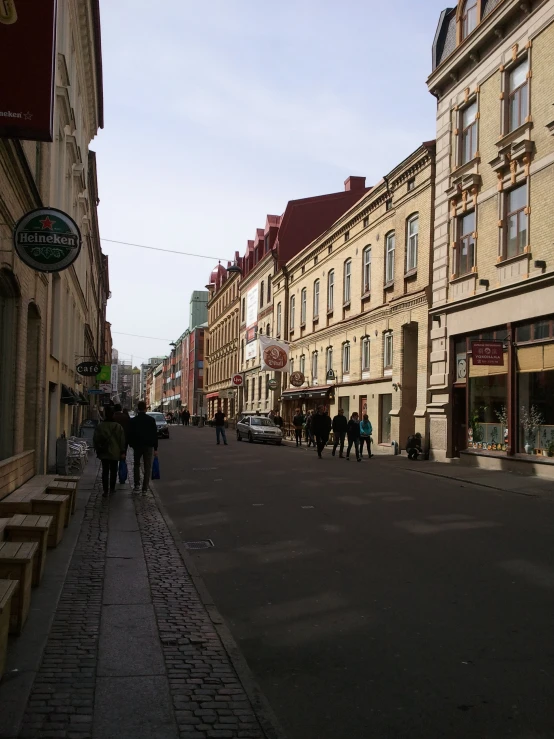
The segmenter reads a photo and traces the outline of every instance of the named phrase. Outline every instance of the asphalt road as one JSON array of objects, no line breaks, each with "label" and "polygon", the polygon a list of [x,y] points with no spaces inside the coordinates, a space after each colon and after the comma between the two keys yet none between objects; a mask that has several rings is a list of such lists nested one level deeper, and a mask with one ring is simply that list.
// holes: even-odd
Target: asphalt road
[{"label": "asphalt road", "polygon": [[278,718],[291,739],[467,739],[548,739],[554,735],[554,485],[551,497],[527,497],[411,472],[407,461],[386,456],[358,463],[302,450],[237,442],[231,433],[228,447],[215,445],[215,430],[173,427],[170,440],[159,442],[162,479],[156,487],[183,540],[212,539],[216,547],[193,554],[198,570]]}]

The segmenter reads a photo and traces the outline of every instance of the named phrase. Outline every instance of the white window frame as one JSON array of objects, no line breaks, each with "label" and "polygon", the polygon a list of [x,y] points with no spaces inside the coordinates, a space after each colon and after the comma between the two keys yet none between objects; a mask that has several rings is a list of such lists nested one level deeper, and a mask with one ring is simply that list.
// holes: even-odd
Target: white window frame
[{"label": "white window frame", "polygon": [[366,373],[370,371],[370,349],[371,351],[370,342],[370,338],[366,336],[362,340],[362,349],[361,353],[362,367],[362,372]]},{"label": "white window frame", "polygon": [[276,320],[277,328],[277,336],[279,337],[281,333],[282,321],[282,305],[280,301],[277,306],[277,316]]},{"label": "white window frame", "polygon": [[331,269],[328,274],[327,287],[327,312],[333,311],[334,307],[334,283],[335,271]]},{"label": "white window frame", "polygon": [[395,245],[395,232],[393,231],[386,235],[385,240],[385,284],[394,282]]},{"label": "white window frame", "polygon": [[326,348],[326,373],[333,369],[333,348],[334,347],[330,346]]},{"label": "white window frame", "polygon": [[352,259],[348,259],[344,262],[343,273],[343,302],[345,305],[351,303],[351,288],[352,266]]},{"label": "white window frame", "polygon": [[304,376],[305,374],[305,356],[303,353],[300,357],[299,364],[299,370]]},{"label": "white window frame", "polygon": [[343,376],[350,374],[350,353],[351,351],[349,342],[343,343],[342,361],[342,372]]},{"label": "white window frame", "polygon": [[301,305],[300,322],[301,326],[306,324],[307,310],[307,289],[303,288],[301,291]]},{"label": "white window frame", "polygon": [[316,280],[314,283],[313,302],[313,319],[315,320],[319,315],[319,305],[320,285],[320,281]]},{"label": "white window frame", "polygon": [[[419,226],[419,214],[414,214],[407,220],[407,236],[406,259],[406,271],[410,272],[417,269],[418,261],[418,248]],[[415,224],[416,228],[415,233],[411,233],[411,227]]]},{"label": "white window frame", "polygon": [[392,371],[393,362],[394,346],[394,337],[392,332],[389,332],[384,335],[383,369],[384,367],[384,371]]},{"label": "white window frame", "polygon": [[289,324],[289,330],[293,331],[295,326],[295,297],[293,294],[290,298]]},{"label": "white window frame", "polygon": [[317,383],[318,379],[318,352],[316,351],[312,353],[312,378],[313,384]]},{"label": "white window frame", "polygon": [[371,246],[367,246],[363,252],[363,295],[371,293],[371,273],[372,251]]}]

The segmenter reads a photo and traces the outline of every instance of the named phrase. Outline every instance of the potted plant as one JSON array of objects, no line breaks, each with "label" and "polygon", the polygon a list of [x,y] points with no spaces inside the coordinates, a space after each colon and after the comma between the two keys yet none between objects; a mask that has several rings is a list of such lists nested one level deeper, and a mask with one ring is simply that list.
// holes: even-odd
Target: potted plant
[{"label": "potted plant", "polygon": [[502,445],[503,449],[508,443],[508,414],[506,405],[502,405],[499,411],[494,411],[498,421],[501,425]]},{"label": "potted plant", "polygon": [[535,447],[534,443],[537,429],[543,424],[544,418],[538,409],[533,405],[529,409],[524,406],[521,406],[520,413],[520,424],[524,432],[524,436],[527,440],[524,446],[526,454],[531,454]]},{"label": "potted plant", "polygon": [[469,424],[471,431],[472,439],[476,448],[481,448],[485,435],[483,427],[480,422],[480,417],[487,410],[487,406],[481,406],[474,409],[469,420]]}]

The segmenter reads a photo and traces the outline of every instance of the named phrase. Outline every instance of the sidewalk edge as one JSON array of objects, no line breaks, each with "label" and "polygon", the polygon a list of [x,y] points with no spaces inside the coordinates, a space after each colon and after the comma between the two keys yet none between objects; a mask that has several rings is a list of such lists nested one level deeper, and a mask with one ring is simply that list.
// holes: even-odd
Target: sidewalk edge
[{"label": "sidewalk edge", "polygon": [[150,481],[150,488],[157,505],[168,528],[202,602],[219,636],[233,666],[242,684],[256,716],[267,739],[288,739],[267,699],[259,685],[217,607],[196,567],[193,559],[179,537],[178,531],[167,511],[153,483]]},{"label": "sidewalk edge", "polygon": [[527,493],[520,491],[495,486],[487,483],[470,480],[462,477],[458,477],[427,470],[419,470],[411,467],[405,468],[410,472],[414,472],[420,474],[425,474],[441,478],[469,484],[472,485],[511,494],[519,495],[526,497],[539,498],[543,497],[539,494],[533,493]]}]

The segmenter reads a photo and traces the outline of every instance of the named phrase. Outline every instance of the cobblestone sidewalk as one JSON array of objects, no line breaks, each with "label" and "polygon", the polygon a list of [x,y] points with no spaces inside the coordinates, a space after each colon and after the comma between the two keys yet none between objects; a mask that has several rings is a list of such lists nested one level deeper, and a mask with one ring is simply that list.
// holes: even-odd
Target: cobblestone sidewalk
[{"label": "cobblestone sidewalk", "polygon": [[83,739],[265,739],[279,735],[253,705],[207,610],[198,593],[152,493],[133,495],[129,485],[119,487],[112,499],[103,499],[100,491],[92,489],[96,470],[83,478],[81,487],[91,489],[82,526],[39,671],[35,680],[20,733],[20,738]]}]

